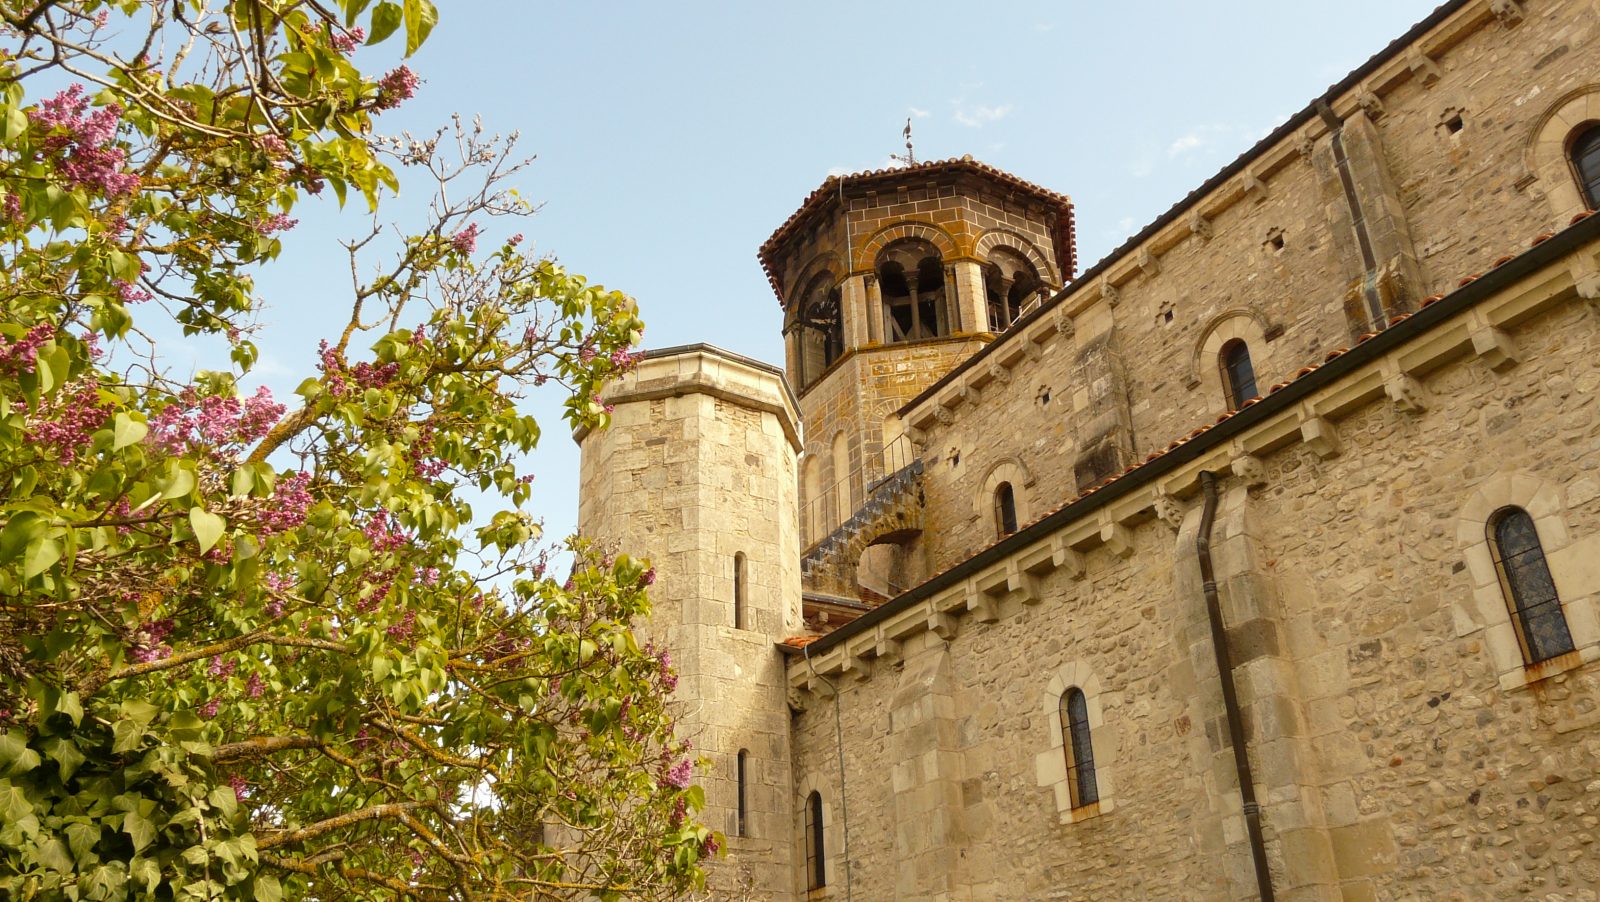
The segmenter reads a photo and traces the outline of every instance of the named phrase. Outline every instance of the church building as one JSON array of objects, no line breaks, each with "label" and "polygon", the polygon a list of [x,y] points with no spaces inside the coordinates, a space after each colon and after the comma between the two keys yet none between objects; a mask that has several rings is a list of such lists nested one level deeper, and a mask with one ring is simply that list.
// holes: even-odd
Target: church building
[{"label": "church building", "polygon": [[826,179],[758,249],[784,319],[781,367],[705,345],[656,349],[605,395],[615,408],[610,429],[581,433],[580,531],[653,561],[655,618],[640,629],[673,648],[682,728],[705,757],[706,821],[729,838],[710,875],[713,898],[775,900],[1159,900],[1600,899],[1600,215],[1600,0],[1450,0],[1097,263],[1077,260],[1070,197],[965,157]]}]

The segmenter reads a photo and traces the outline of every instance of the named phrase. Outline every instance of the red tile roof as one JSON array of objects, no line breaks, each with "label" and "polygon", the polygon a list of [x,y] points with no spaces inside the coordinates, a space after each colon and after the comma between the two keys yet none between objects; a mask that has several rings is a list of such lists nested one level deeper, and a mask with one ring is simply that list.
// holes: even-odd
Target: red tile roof
[{"label": "red tile roof", "polygon": [[1053,240],[1056,244],[1057,261],[1063,280],[1071,280],[1075,266],[1075,226],[1072,215],[1072,202],[1067,195],[1047,189],[967,156],[868,171],[839,176],[830,176],[806,197],[799,208],[761,245],[757,256],[781,305],[783,300],[775,269],[775,256],[779,248],[805,221],[838,195],[841,180],[853,188],[866,183],[884,182],[891,183],[906,178],[957,172],[980,174],[1056,207],[1059,215]]}]

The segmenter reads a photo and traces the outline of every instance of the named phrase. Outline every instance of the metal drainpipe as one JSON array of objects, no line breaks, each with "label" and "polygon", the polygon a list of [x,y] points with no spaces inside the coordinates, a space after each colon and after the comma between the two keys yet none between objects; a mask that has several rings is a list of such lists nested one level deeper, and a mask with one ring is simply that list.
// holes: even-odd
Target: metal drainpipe
[{"label": "metal drainpipe", "polygon": [[[836,684],[819,674],[816,670],[809,653],[809,646],[803,646],[802,650],[809,669],[813,676],[828,686],[833,696],[836,731],[836,745],[839,768],[840,794],[839,798],[841,830],[843,843],[842,854],[845,883],[846,901],[852,898],[852,886],[848,845],[848,818],[845,787],[845,764],[842,733],[842,721],[840,707],[840,696]],[[811,837],[806,837],[804,841],[809,842]],[[826,850],[822,851],[825,859]]]},{"label": "metal drainpipe", "polygon": [[1248,756],[1232,666],[1211,555],[1211,534],[1218,500],[1214,474],[1203,470],[1200,475],[1203,497],[1201,520],[1195,544],[1199,564],[1227,722],[1256,877],[1260,902],[1274,902],[1274,894],[1260,819],[1260,807],[1256,799],[1252,771]]}]

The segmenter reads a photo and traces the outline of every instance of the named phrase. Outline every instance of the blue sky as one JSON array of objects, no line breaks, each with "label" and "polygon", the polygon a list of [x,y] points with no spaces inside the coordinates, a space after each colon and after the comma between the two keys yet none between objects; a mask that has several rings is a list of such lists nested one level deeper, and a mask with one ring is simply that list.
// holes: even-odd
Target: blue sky
[{"label": "blue sky", "polygon": [[[521,231],[568,267],[638,297],[652,348],[704,340],[769,361],[782,362],[779,310],[756,260],[755,249],[829,173],[881,167],[901,147],[900,128],[912,117],[919,160],[971,155],[1075,199],[1082,271],[1427,13],[1426,0],[1302,0],[1298,2],[948,3],[547,4],[512,0],[445,1],[434,36],[410,64],[425,80],[417,98],[381,121],[385,131],[430,131],[453,113],[480,114],[489,130],[520,131],[523,149],[539,157],[519,182],[522,192],[545,206]],[[264,361],[255,377],[285,395],[311,370],[317,340],[335,333],[347,303],[348,267],[334,241],[361,232],[366,213],[324,205],[302,208],[280,264],[262,275]],[[573,528],[578,457],[551,399],[534,401],[547,433],[531,465],[537,476],[534,506],[556,536]],[[424,198],[408,195],[386,212],[403,222]],[[392,55],[370,52],[363,65],[378,72],[394,63]],[[172,359],[215,362],[209,349],[197,347]]]}]

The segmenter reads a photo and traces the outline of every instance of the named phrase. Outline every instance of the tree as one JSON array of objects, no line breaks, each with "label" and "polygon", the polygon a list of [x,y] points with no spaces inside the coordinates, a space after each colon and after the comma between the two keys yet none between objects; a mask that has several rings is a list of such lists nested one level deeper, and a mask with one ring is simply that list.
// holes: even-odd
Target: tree
[{"label": "tree", "polygon": [[[665,702],[675,680],[665,652],[637,645],[628,624],[647,613],[648,565],[570,540],[571,577],[553,577],[516,461],[539,439],[538,423],[517,408],[525,387],[549,383],[565,391],[569,425],[604,426],[600,386],[630,366],[642,328],[633,301],[523,252],[516,237],[480,253],[480,222],[530,212],[505,185],[516,170],[510,144],[458,123],[424,140],[374,138],[374,118],[411,96],[418,79],[404,66],[372,79],[352,63],[361,47],[397,38],[411,54],[437,19],[429,0],[0,0],[8,51],[0,62],[0,728],[0,893],[11,898],[667,898],[696,885],[720,838],[692,820],[702,801]],[[276,262],[296,204],[327,189],[373,207],[397,187],[396,166],[425,175],[438,191],[430,216],[371,278],[354,278],[349,324],[321,346],[319,369],[299,386],[297,410],[237,385],[254,361],[252,271]],[[228,342],[234,369],[174,380],[141,326],[161,317]],[[355,275],[383,244],[378,229],[348,246]],[[474,511],[468,492],[505,509]]]}]

